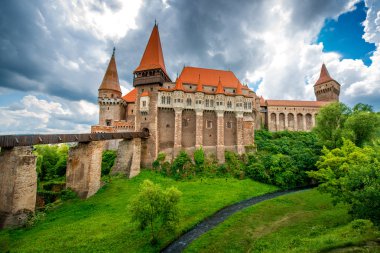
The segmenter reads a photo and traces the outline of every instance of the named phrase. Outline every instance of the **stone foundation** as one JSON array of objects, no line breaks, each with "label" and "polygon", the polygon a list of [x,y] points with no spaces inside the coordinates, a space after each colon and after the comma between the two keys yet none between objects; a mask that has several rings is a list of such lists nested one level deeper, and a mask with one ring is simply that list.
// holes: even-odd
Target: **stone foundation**
[{"label": "stone foundation", "polygon": [[120,141],[119,146],[117,153],[117,156],[114,167],[112,169],[111,174],[116,174],[120,173],[126,175],[130,178],[135,176],[140,173],[141,156],[141,139],[137,138],[131,140],[126,140]]},{"label": "stone foundation", "polygon": [[15,147],[10,149],[2,148],[0,156],[0,228],[19,226],[23,225],[27,219],[29,214],[34,213],[35,209],[37,186],[36,157],[32,153],[32,147]]}]

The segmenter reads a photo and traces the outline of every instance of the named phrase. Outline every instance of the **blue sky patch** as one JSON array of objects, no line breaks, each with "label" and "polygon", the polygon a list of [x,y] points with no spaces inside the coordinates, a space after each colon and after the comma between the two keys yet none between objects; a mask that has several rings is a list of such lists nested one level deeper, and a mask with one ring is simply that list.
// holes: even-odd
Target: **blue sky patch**
[{"label": "blue sky patch", "polygon": [[339,16],[338,20],[329,19],[325,21],[325,24],[318,37],[317,41],[324,43],[324,52],[338,52],[345,59],[362,59],[365,65],[369,66],[371,63],[370,57],[375,49],[375,45],[370,43],[365,42],[362,36],[364,33],[364,28],[362,24],[366,17],[366,10],[363,0],[357,4],[355,10]]}]

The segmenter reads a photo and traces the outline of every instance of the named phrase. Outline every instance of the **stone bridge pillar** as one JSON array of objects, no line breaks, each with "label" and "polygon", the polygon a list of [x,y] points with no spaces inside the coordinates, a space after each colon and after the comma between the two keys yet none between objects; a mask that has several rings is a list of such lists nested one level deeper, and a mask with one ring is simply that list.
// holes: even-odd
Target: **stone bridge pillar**
[{"label": "stone bridge pillar", "polygon": [[203,145],[203,110],[196,110],[196,140],[195,147],[198,148]]},{"label": "stone bridge pillar", "polygon": [[127,175],[130,178],[135,176],[140,173],[141,156],[141,138],[135,138],[131,140],[123,140],[119,142],[117,153],[117,157],[113,168],[111,174],[115,174],[119,173]]},{"label": "stone bridge pillar", "polygon": [[80,198],[87,198],[95,194],[100,187],[101,170],[102,156],[102,152],[106,141],[92,141],[94,142],[82,143],[78,143],[78,145],[69,149],[69,154],[67,162],[66,177],[66,188],[71,188],[78,194]]},{"label": "stone bridge pillar", "polygon": [[0,155],[0,228],[10,227],[23,225],[27,219],[29,214],[34,212],[35,208],[37,187],[36,158],[32,153],[32,147],[16,147],[12,148],[2,148]]},{"label": "stone bridge pillar", "polygon": [[175,123],[174,136],[174,144],[173,155],[173,159],[175,158],[182,148],[182,109],[180,108],[175,108],[175,120],[174,125]]}]

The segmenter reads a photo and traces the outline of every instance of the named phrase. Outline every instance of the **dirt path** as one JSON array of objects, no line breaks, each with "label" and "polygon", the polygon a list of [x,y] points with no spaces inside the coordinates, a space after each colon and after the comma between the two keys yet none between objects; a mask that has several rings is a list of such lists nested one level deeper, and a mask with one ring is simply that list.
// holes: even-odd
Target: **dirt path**
[{"label": "dirt path", "polygon": [[304,190],[306,188],[301,188],[303,189],[298,189],[282,191],[275,192],[266,194],[248,199],[226,207],[220,210],[211,216],[205,219],[199,223],[187,232],[174,241],[161,251],[163,253],[182,252],[192,241],[196,239],[200,236],[213,228],[225,220],[230,216],[235,213],[243,209],[256,204],[260,202],[281,196],[287,194]]}]

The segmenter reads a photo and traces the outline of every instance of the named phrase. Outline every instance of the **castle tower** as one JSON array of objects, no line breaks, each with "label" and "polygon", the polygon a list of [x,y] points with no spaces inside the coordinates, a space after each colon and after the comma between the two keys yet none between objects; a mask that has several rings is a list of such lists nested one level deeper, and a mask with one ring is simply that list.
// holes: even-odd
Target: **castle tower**
[{"label": "castle tower", "polygon": [[113,126],[114,121],[121,120],[125,112],[123,112],[124,109],[121,98],[121,92],[117,70],[115,58],[115,47],[113,53],[110,60],[105,74],[102,82],[98,90],[99,117],[99,126]]},{"label": "castle tower", "polygon": [[340,84],[338,82],[331,78],[325,64],[323,64],[321,70],[319,79],[317,81],[314,86],[314,90],[317,101],[339,101],[340,88]]},{"label": "castle tower", "polygon": [[135,124],[137,132],[145,128],[149,130],[151,137],[146,140],[142,143],[142,147],[144,156],[141,156],[142,166],[151,166],[152,163],[157,156],[158,150],[158,135],[157,122],[158,110],[157,106],[158,94],[158,89],[162,86],[164,82],[171,82],[171,80],[167,74],[165,65],[158,28],[159,27],[155,23],[145,50],[139,65],[135,70],[133,84],[137,90],[135,109],[136,111]]}]

